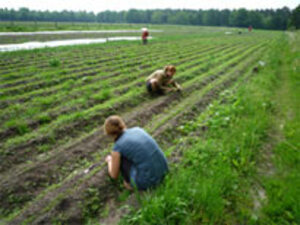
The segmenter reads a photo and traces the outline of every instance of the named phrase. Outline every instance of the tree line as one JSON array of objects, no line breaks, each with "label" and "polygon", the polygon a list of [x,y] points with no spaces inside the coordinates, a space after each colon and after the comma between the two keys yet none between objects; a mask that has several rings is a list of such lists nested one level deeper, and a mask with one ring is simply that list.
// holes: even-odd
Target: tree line
[{"label": "tree line", "polygon": [[74,12],[76,11],[41,11],[31,10],[27,8],[21,8],[17,10],[4,8],[0,8],[0,21],[43,21],[66,22],[88,22],[111,23],[140,23],[163,24],[195,25],[216,26],[248,27],[250,24],[255,28],[262,29],[285,30],[291,26],[299,30],[300,24],[300,4],[296,9],[292,10],[286,7],[274,10],[273,9],[257,10],[247,10],[243,8],[235,10],[227,10],[229,9],[219,10],[212,9],[208,10],[173,10],[169,9],[143,10],[131,9],[127,11],[122,11],[118,12],[114,11],[106,11],[97,13],[82,11]]}]

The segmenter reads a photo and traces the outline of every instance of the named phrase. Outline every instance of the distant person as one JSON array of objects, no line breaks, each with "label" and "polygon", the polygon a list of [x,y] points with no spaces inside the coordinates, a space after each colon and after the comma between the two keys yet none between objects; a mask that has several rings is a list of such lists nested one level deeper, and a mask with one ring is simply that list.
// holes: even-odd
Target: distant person
[{"label": "distant person", "polygon": [[141,128],[135,127],[127,129],[123,120],[118,116],[114,115],[107,118],[104,124],[105,133],[114,139],[115,142],[112,153],[105,158],[108,165],[108,173],[113,179],[117,179],[120,171],[124,179],[124,187],[131,190],[135,187],[139,190],[145,190],[149,188],[154,187],[160,183],[163,179],[168,170],[168,164],[165,156],[156,142],[152,137]]},{"label": "distant person", "polygon": [[251,24],[248,28],[248,32],[252,32],[253,28]]},{"label": "distant person", "polygon": [[147,28],[142,28],[142,40],[144,45],[146,45],[148,41],[148,39],[149,33]]},{"label": "distant person", "polygon": [[176,68],[172,65],[168,65],[162,70],[158,70],[152,73],[146,80],[146,86],[149,93],[154,94],[164,94],[168,92],[175,91],[181,91],[182,89],[180,85],[172,79],[176,72]]}]

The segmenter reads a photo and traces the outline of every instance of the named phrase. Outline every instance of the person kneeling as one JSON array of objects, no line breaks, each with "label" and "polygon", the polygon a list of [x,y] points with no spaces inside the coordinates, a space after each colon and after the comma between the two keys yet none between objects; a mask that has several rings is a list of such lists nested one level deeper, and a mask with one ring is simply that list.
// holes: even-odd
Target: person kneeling
[{"label": "person kneeling", "polygon": [[152,73],[146,80],[146,85],[147,89],[150,94],[164,94],[168,92],[175,91],[181,91],[182,89],[180,85],[172,79],[176,72],[176,68],[172,65],[169,65],[164,68],[164,70],[158,70]]},{"label": "person kneeling", "polygon": [[107,118],[104,124],[105,133],[109,136],[113,138],[115,142],[112,153],[105,158],[108,165],[108,172],[111,178],[116,179],[118,178],[120,171],[124,179],[124,186],[131,191],[135,186],[138,190],[145,190],[149,188],[154,187],[163,181],[165,175],[168,171],[167,159],[154,139],[145,131],[141,128],[135,127],[127,129],[123,120],[118,116],[114,115]]}]

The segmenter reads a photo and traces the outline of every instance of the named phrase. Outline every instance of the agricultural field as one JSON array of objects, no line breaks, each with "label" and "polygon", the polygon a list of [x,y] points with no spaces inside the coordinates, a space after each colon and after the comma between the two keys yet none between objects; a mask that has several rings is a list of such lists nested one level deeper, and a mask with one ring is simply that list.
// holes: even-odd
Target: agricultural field
[{"label": "agricultural field", "polygon": [[[125,41],[68,47],[63,47],[4,53],[0,53],[0,213],[0,224],[113,224],[119,221],[123,224],[299,224],[299,147],[297,140],[299,129],[297,107],[299,63],[299,32],[290,33],[267,31],[244,32],[239,36],[237,29],[172,26],[155,26],[165,31],[156,34],[146,47],[135,41],[129,42]],[[125,191],[121,181],[113,181],[108,178],[104,157],[111,151],[113,143],[103,132],[103,124],[106,117],[113,114],[121,115],[129,127],[140,126],[149,132],[157,141],[168,157],[171,170],[165,181],[158,189],[142,193],[132,193]],[[174,79],[184,87],[182,93],[172,93],[158,97],[151,97],[145,89],[145,78],[155,70],[163,67],[171,63],[178,68]],[[284,158],[283,149],[290,157]]]}]

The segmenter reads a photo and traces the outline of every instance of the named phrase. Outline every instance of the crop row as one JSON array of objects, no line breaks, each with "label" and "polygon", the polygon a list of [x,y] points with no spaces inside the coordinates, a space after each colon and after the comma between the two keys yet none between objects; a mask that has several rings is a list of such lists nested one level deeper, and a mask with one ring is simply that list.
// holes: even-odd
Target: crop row
[{"label": "crop row", "polygon": [[[163,50],[175,44],[175,41],[169,41],[165,43],[154,43],[146,47],[139,44],[133,43],[127,45],[113,46],[113,48],[108,46],[101,48],[97,46],[95,48],[89,47],[83,48],[79,47],[78,51],[66,49],[66,55],[62,57],[61,52],[65,51],[55,51],[50,55],[36,53],[39,57],[38,59],[34,58],[28,58],[30,59],[22,58],[22,65],[10,65],[10,68],[5,68],[5,66],[1,68],[1,72],[2,76],[0,76],[1,79],[5,78],[10,79],[10,72],[19,72],[24,70],[35,73],[37,68],[42,69],[46,69],[48,70],[52,67],[49,63],[49,59],[60,59],[67,68],[72,68],[86,65],[82,62],[85,62],[92,65],[99,61],[99,60],[104,62],[114,57],[119,58],[121,57],[120,53],[129,55],[139,53],[147,54],[153,50],[157,48]],[[191,41],[182,41],[181,44],[183,45],[195,43],[199,43],[199,40],[193,40]],[[26,53],[21,56],[26,58]]]},{"label": "crop row", "polygon": [[[49,193],[45,191],[44,193],[45,197],[40,196],[34,204],[30,204],[30,209],[35,208],[36,211],[29,210],[31,215],[25,214],[27,218],[26,222],[35,222],[47,219],[49,219],[49,215],[56,215],[58,208],[65,206],[64,211],[69,218],[63,218],[72,221],[76,216],[74,213],[68,214],[68,212],[72,211],[76,208],[80,208],[85,205],[74,204],[74,202],[83,204],[86,199],[86,189],[92,187],[95,185],[100,188],[103,202],[107,201],[107,198],[113,198],[113,196],[108,193],[113,187],[106,181],[102,166],[100,165],[89,174],[81,178],[77,174],[72,177],[76,179],[70,182],[71,178],[69,178],[65,185],[59,185],[54,189],[49,190],[52,194],[51,201],[49,198],[45,198]],[[197,105],[197,103],[202,101],[204,94],[213,93],[212,88],[219,92],[227,87],[237,79],[243,76],[244,70],[249,70],[249,65],[253,64],[255,58],[253,57],[235,68],[234,70],[220,79],[215,81],[213,85],[211,82],[208,88],[208,86],[199,93],[192,94],[190,97],[184,99],[184,101],[176,105],[176,109],[183,109],[190,112],[190,108],[184,108],[187,106]],[[38,205],[39,206],[44,205],[44,208],[34,207]],[[169,115],[170,118],[174,116],[174,112]],[[219,90],[216,86],[222,86]],[[74,186],[78,187],[76,189],[72,188]],[[170,122],[166,121],[164,122],[167,124]],[[216,97],[216,93],[214,93],[214,97]],[[202,112],[198,108],[198,112]],[[50,210],[51,214],[47,214]],[[231,83],[228,82],[232,79]],[[170,109],[169,112],[173,112]],[[73,208],[72,205],[76,205]],[[193,102],[189,101],[193,100]]]},{"label": "crop row", "polygon": [[194,72],[196,72],[195,70]]},{"label": "crop row", "polygon": [[[133,57],[137,55],[147,55],[153,51],[160,50],[166,50],[167,46],[160,44],[156,44],[149,47],[151,49],[144,48],[143,46],[138,48],[133,47],[125,49],[116,49],[115,52],[105,52],[108,50],[97,52],[90,52],[79,57],[80,54],[73,54],[78,56],[75,60],[71,55],[67,60],[65,60],[54,56],[53,58],[61,60],[63,63],[63,68],[67,73],[69,69],[71,73],[72,72],[76,72],[75,68],[85,69],[84,67],[91,65],[102,63],[111,62]],[[21,78],[25,77],[27,78],[35,76],[39,76],[41,74],[36,73],[38,68],[40,70],[42,69],[44,72],[49,70],[50,68],[45,68],[41,67],[41,64],[47,64],[49,67],[49,59],[52,59],[47,57],[47,61],[43,63],[40,63],[32,67],[28,65],[24,65],[24,69],[22,66],[20,69],[32,70],[34,73],[29,74],[19,73],[21,71],[14,71],[18,74],[12,72],[4,75],[0,77],[3,81],[5,79],[9,80],[13,79],[14,82],[17,78]],[[187,45],[191,45],[193,43],[183,43],[182,42],[183,46]],[[51,68],[51,70],[55,70],[60,70],[60,68]],[[172,46],[172,44],[169,45]]]},{"label": "crop row", "polygon": [[[84,128],[88,127],[86,123],[91,123],[88,121],[93,121],[92,117],[96,117],[102,120],[109,113],[111,113],[111,107],[115,104],[123,104],[127,99],[133,102],[135,102],[129,99],[137,99],[144,100],[145,93],[144,88],[140,87],[139,88],[133,89],[121,96],[110,99],[102,104],[99,104],[89,108],[86,110],[82,110],[68,114],[62,115],[53,122],[48,125],[43,126],[36,130],[32,132],[19,137],[13,139],[9,139],[3,146],[5,150],[2,154],[12,156],[15,158],[20,152],[24,152],[27,146],[35,145],[36,146],[42,143],[47,143],[49,148],[51,142],[51,138],[57,142],[61,138],[63,138],[65,133],[66,129],[70,130],[74,130],[73,125],[78,124],[80,127],[80,121],[85,124]],[[227,57],[222,59],[225,61],[236,53],[233,53]],[[178,78],[185,76],[185,73],[182,73]],[[189,77],[190,80],[193,77]],[[216,64],[219,62],[217,60]],[[24,155],[23,159],[26,157]],[[8,160],[5,161],[8,163]],[[77,130],[79,130],[77,126]],[[8,147],[13,146],[15,147]]]},{"label": "crop row", "polygon": [[[62,93],[60,92],[50,96],[42,98],[35,98],[34,101],[27,104],[23,104],[21,109],[14,111],[9,108],[3,110],[0,116],[0,120],[7,121],[6,124],[10,123],[11,120],[18,120],[22,121],[22,124],[30,128],[38,124],[41,119],[40,111],[43,110],[43,119],[47,117],[47,121],[44,119],[43,124],[48,122],[62,113],[67,113],[75,109],[79,110],[90,107],[96,104],[102,103],[111,98],[117,95],[126,93],[129,89],[142,84],[145,78],[138,73],[134,73],[129,76],[126,73],[124,78],[119,76],[114,79],[110,79],[105,82],[101,81],[86,85],[81,88],[74,89],[70,92],[66,91]],[[221,48],[216,48],[218,49],[208,52],[211,56],[200,57],[201,55],[192,56],[192,58],[186,57],[193,63],[193,58],[197,57],[196,64],[204,63],[208,59],[213,56],[219,55],[226,52],[220,52]],[[8,132],[2,131],[0,129],[0,137],[6,138],[8,136],[4,134],[18,133],[18,127],[9,127]],[[26,109],[34,109],[38,108],[36,115],[32,113],[26,116]],[[154,64],[146,71],[147,73],[154,69],[158,65]],[[171,62],[177,58],[167,57]],[[179,65],[178,70],[183,70],[180,65],[181,63],[177,61]],[[188,63],[183,65],[183,67],[192,66]],[[109,86],[115,86],[115,88],[108,89]],[[65,102],[68,102],[68,105],[63,107]],[[27,118],[30,118],[30,122],[26,122]],[[233,51],[234,48],[232,48],[226,51]],[[17,108],[12,105],[13,110]],[[199,63],[198,59],[202,59],[200,63]],[[222,49],[226,49],[223,46]],[[5,128],[5,123],[3,127]]]},{"label": "crop row", "polygon": [[[42,57],[42,55],[38,56],[44,60],[42,61],[37,61],[36,59],[32,60],[25,61],[23,65],[19,66],[13,65],[11,69],[15,69],[19,68],[21,69],[26,68],[26,70],[32,70],[34,75],[36,71],[36,67],[41,67],[42,69],[45,65],[49,70],[49,59],[53,58],[57,58],[62,60],[64,64],[68,64],[68,67],[71,68],[80,66],[84,66],[84,62],[91,64],[95,64],[99,59],[106,60],[105,58],[114,57],[119,56],[119,53],[126,53],[129,55],[136,52],[139,53],[147,54],[152,51],[152,48],[160,48],[162,52],[166,48],[171,48],[176,42],[169,41],[166,43],[154,43],[150,46],[146,48],[142,46],[136,45],[130,45],[127,47],[117,48],[117,54],[115,48],[113,53],[111,48],[100,48],[98,51],[97,46],[94,51],[93,49],[90,51],[91,48],[85,48],[83,52],[76,52],[68,50],[65,52],[70,53],[64,58],[59,55],[54,54],[51,56],[46,55],[46,57]],[[208,40],[196,40],[181,41],[182,46],[187,43],[196,45],[201,44],[205,44]],[[7,74],[3,77],[2,75],[0,78],[8,77],[6,78],[11,80],[14,76],[7,71]],[[211,38],[209,41],[213,41],[217,44],[218,43],[222,43],[217,39]],[[236,39],[233,43],[242,43],[240,39]],[[65,51],[61,51],[56,53],[58,54]],[[249,43],[254,41],[253,40],[249,40]],[[102,57],[108,55],[109,57]],[[37,64],[31,64],[35,62]],[[4,70],[4,67],[0,71]],[[20,72],[18,69],[16,72]]]},{"label": "crop row", "polygon": [[[99,67],[99,65],[110,63],[111,64],[117,65],[120,60],[125,64],[126,60],[123,59],[129,59],[128,62],[130,62],[130,58],[134,59],[138,59],[138,55],[142,53],[146,55],[145,51],[141,51],[144,49],[140,49],[136,51],[130,51],[120,52],[117,54],[115,53],[110,56],[106,57],[98,57],[95,55],[91,55],[93,62],[86,57],[81,58],[77,63],[76,61],[71,63],[64,62],[62,69],[59,67],[50,69],[48,68],[42,68],[37,71],[36,67],[32,68],[35,73],[24,74],[24,72],[17,71],[17,73],[9,73],[2,76],[2,80],[7,79],[9,81],[2,85],[9,86],[14,86],[14,82],[21,83],[22,85],[22,82],[27,83],[40,79],[48,78],[48,76],[54,77],[59,75],[63,75],[65,76],[74,73],[78,72],[91,70]],[[158,46],[153,46],[153,51],[157,51],[163,47],[158,48]],[[63,71],[63,74],[58,73]],[[27,70],[30,67],[26,67]],[[9,80],[13,79],[13,81]]]},{"label": "crop row", "polygon": [[[48,93],[47,97],[35,98],[34,97],[33,102],[29,102],[33,105],[28,104],[18,105],[13,105],[5,110],[2,111],[2,116],[3,114],[2,120],[7,120],[17,114],[19,118],[21,114],[22,116],[22,112],[26,111],[26,108],[30,108],[30,106],[36,107],[41,106],[43,110],[47,109],[47,104],[49,107],[53,107],[52,102],[48,98],[52,98],[52,100],[59,100],[56,97],[63,101],[63,96],[68,97],[66,96],[75,97],[79,95],[76,93],[84,94],[81,92],[87,89],[89,95],[91,92],[95,92],[100,89],[106,86],[111,85],[121,84],[126,82],[130,79],[133,79],[146,73],[150,73],[155,67],[159,65],[160,61],[156,64],[153,64],[149,69],[140,74],[140,70],[136,70],[139,72],[130,74],[126,73],[122,74],[113,78],[111,78],[104,82],[101,78],[98,82],[94,80],[90,85],[89,85],[84,82],[80,85],[86,85],[80,88],[72,87],[74,89],[70,92],[67,88],[63,93],[60,92],[53,96]],[[192,58],[188,54],[184,55],[180,55],[179,57],[184,57],[188,60]],[[176,60],[177,57],[171,56],[173,57],[168,57],[168,60]],[[199,52],[204,53],[203,50]],[[28,115],[31,117],[33,114]],[[195,55],[198,52],[194,52]],[[17,108],[21,106],[23,108]],[[11,117],[6,117],[9,115]]]},{"label": "crop row", "polygon": [[[205,89],[203,89],[204,91],[202,92],[208,91],[214,87],[216,85],[222,83],[222,81],[226,78],[224,77],[228,77],[231,73],[230,73],[225,76],[222,76],[220,80],[218,79],[216,80],[214,85],[209,85],[209,87]],[[194,82],[190,82],[189,86],[187,87],[195,86],[195,84],[197,84],[196,86],[201,87],[201,83],[200,80],[204,80],[204,78],[195,78]],[[247,58],[247,54],[245,54],[244,57],[243,57],[237,61],[238,60],[234,60],[230,65],[232,65],[228,67],[231,68],[240,61],[243,61],[243,58],[244,60],[246,56]],[[195,92],[195,90],[198,90],[194,87],[194,91],[192,91],[193,94],[191,96],[192,99],[195,99],[195,93],[197,97],[197,92]],[[187,96],[184,97],[187,97],[184,102],[188,103],[191,100],[188,96],[191,94],[187,93]],[[248,56],[251,52],[255,51],[256,48],[252,49],[248,52]],[[143,116],[145,116],[145,113],[143,109]],[[223,71],[225,67],[221,67],[221,68]],[[146,121],[147,120],[143,120],[145,124]],[[147,115],[151,116],[151,113]],[[162,110],[164,107],[160,109]],[[169,105],[168,103],[166,106]],[[189,71],[192,72],[194,71]],[[185,88],[187,88],[186,86]],[[199,82],[196,82],[197,81]],[[168,102],[169,104],[169,101]],[[136,119],[137,121],[137,118]]]},{"label": "crop row", "polygon": [[48,66],[48,60],[53,57],[57,57],[66,62],[76,62],[76,61],[80,62],[80,59],[93,59],[92,57],[93,55],[99,57],[103,56],[116,55],[115,50],[122,51],[126,51],[132,49],[134,50],[138,48],[138,46],[134,46],[132,42],[131,44],[121,45],[117,46],[101,45],[85,46],[84,48],[80,47],[74,48],[69,48],[64,51],[57,51],[53,49],[50,51],[37,51],[34,55],[30,52],[17,55],[15,55],[13,59],[9,54],[7,57],[3,56],[0,64],[4,70],[16,69],[24,67],[33,66]]},{"label": "crop row", "polygon": [[[107,72],[119,71],[127,67],[131,66],[137,66],[143,62],[147,59],[151,61],[155,56],[162,57],[166,55],[171,53],[168,51],[159,54],[157,53],[161,50],[157,50],[158,52],[154,51],[148,55],[143,55],[135,56],[133,59],[130,55],[126,55],[126,60],[124,60],[125,56],[120,59],[111,59],[109,63],[105,63],[104,65],[100,64],[95,66],[86,68],[82,68],[75,70],[68,71],[64,70],[51,71],[47,72],[43,72],[39,75],[44,81],[36,81],[23,84],[23,86],[13,87],[7,88],[2,90],[2,95],[8,95],[10,99],[12,95],[20,94],[21,95],[35,88],[33,87],[41,88],[44,86],[48,87],[47,82],[51,84],[52,79],[57,83],[58,83],[64,80],[70,79],[74,79],[86,76],[94,76],[98,74],[103,74],[103,76]],[[191,51],[195,47],[187,46],[183,46],[188,49],[183,50],[183,53],[189,50]],[[172,51],[173,55],[178,55],[178,52],[173,52]],[[120,60],[121,63],[117,62]]]}]

